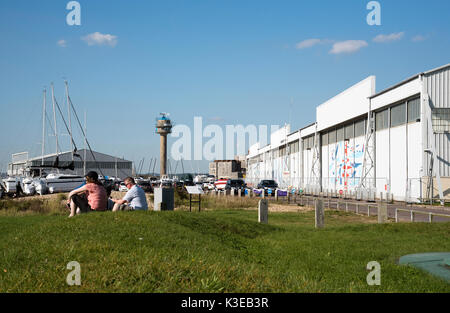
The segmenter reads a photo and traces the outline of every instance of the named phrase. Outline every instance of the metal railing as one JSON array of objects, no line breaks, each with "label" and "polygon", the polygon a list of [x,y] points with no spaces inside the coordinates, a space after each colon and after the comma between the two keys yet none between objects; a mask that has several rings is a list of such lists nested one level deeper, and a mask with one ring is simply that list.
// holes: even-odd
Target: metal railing
[{"label": "metal railing", "polygon": [[[379,208],[378,204],[360,202],[360,201],[345,200],[344,195],[336,194],[332,194],[338,198],[326,197],[328,198],[323,198],[325,208],[330,209],[345,210],[345,212],[353,212],[357,214],[363,214],[369,216],[377,216]],[[304,195],[295,193],[295,194],[288,193],[287,196],[282,196],[266,195],[264,196],[254,194],[250,196],[264,198],[270,201],[285,202],[288,204],[297,204],[301,206],[309,206],[313,207],[317,198],[319,197]],[[415,216],[420,214],[423,215],[428,215],[428,221],[432,223],[434,217],[442,217],[450,219],[450,215],[440,213],[419,211],[420,210],[396,208],[394,210],[395,218],[394,216],[395,222],[399,222],[399,216],[398,212],[409,212],[411,222],[415,222]],[[225,192],[221,192],[217,193],[218,196],[224,196],[228,195],[233,196],[232,190]],[[241,192],[241,197],[249,196]],[[234,196],[238,196],[238,192],[234,192]],[[355,207],[350,210],[349,206]],[[216,191],[211,193],[216,195]],[[391,206],[391,214],[393,209]]]},{"label": "metal railing", "polygon": [[395,222],[399,222],[399,216],[398,212],[409,212],[410,214],[410,221],[413,222],[415,221],[415,215],[417,214],[428,215],[428,219],[429,223],[432,223],[433,222],[433,218],[434,216],[438,216],[448,218],[450,219],[450,215],[438,213],[430,212],[426,212],[410,209],[406,209],[396,208],[395,211]]}]

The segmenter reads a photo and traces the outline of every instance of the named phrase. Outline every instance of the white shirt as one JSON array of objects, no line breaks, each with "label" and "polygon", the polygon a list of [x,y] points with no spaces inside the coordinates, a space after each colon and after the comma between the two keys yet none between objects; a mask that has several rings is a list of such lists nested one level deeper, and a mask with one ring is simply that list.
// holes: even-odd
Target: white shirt
[{"label": "white shirt", "polygon": [[129,206],[135,210],[148,210],[148,206],[146,198],[145,193],[142,188],[141,188],[136,185],[134,185],[126,194],[123,199],[127,201]]}]

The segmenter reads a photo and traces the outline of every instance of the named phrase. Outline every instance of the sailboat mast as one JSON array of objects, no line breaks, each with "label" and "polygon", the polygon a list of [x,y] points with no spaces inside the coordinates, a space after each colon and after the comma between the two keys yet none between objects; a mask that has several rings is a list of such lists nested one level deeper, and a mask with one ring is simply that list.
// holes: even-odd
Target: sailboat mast
[{"label": "sailboat mast", "polygon": [[[43,95],[43,108],[42,126],[42,140],[41,159],[41,165],[44,165],[44,161],[45,145],[45,127],[46,109],[46,91],[44,88]],[[41,171],[42,173],[42,168]]]},{"label": "sailboat mast", "polygon": [[66,97],[68,112],[69,133],[70,137],[70,142],[72,154],[72,161],[74,161],[74,153],[73,138],[72,134],[71,117],[71,112],[69,98],[68,83],[69,82],[65,81],[66,93]]},{"label": "sailboat mast", "polygon": [[87,142],[87,138],[86,140],[87,132],[87,126],[86,109],[84,112],[84,129],[85,127],[84,136],[84,154],[83,161],[84,159],[83,168],[83,176],[87,175],[86,174],[86,160]]},{"label": "sailboat mast", "polygon": [[152,166],[153,160],[153,156],[150,160],[150,163],[148,165],[148,172],[147,172],[150,177],[150,169]]},{"label": "sailboat mast", "polygon": [[157,160],[155,157],[155,161],[153,165],[152,176],[155,176],[155,168]]},{"label": "sailboat mast", "polygon": [[52,97],[53,112],[54,120],[54,133],[56,140],[56,156],[58,156],[58,142],[57,125],[56,115],[55,104],[54,91],[54,87],[53,83],[51,83]]},{"label": "sailboat mast", "polygon": [[183,162],[181,157],[181,160],[182,172],[184,176],[184,167]]}]

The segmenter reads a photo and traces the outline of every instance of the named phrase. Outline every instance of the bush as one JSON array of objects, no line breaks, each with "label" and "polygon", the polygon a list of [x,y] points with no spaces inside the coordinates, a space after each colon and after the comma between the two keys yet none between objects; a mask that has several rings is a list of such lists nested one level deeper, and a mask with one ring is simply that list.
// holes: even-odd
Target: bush
[{"label": "bush", "polygon": [[65,205],[65,200],[61,200],[62,197],[57,196],[49,199],[40,198],[32,199],[5,200],[0,201],[0,211],[3,215],[7,215],[40,214],[59,214],[66,213],[67,209]]},{"label": "bush", "polygon": [[64,193],[61,193],[57,194],[57,200],[60,201],[67,200],[67,197],[68,195]]}]

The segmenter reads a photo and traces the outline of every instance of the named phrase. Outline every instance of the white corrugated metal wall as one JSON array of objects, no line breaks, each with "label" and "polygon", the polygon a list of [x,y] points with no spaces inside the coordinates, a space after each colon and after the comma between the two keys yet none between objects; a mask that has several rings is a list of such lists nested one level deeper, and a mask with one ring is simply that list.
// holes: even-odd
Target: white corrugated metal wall
[{"label": "white corrugated metal wall", "polygon": [[[418,88],[417,79],[412,78],[376,96],[378,104],[377,112],[385,110],[385,116],[384,127],[376,127],[375,134],[375,183],[378,196],[380,192],[391,192],[397,200],[409,200],[422,198],[424,191],[423,180],[427,173],[428,165],[427,155],[422,151],[427,145],[426,138],[424,116],[420,116],[420,101],[416,112],[414,107],[409,105],[417,100],[420,92]],[[323,190],[337,191],[342,190],[353,191],[358,185],[362,168],[365,138],[364,134],[356,133],[356,121],[322,131],[321,164],[322,186]],[[314,149],[312,137],[307,134],[300,139],[298,157],[291,155],[286,163],[280,155],[280,151],[275,149],[269,152],[273,160],[265,160],[265,175],[258,178],[273,179],[284,185],[306,187],[311,181],[311,170]],[[433,106],[437,108],[450,108],[450,65],[435,71],[424,74],[423,88],[429,95]],[[450,177],[450,133],[435,134],[435,146],[440,160],[439,165],[441,177]],[[289,182],[282,174],[288,170],[290,171]]]},{"label": "white corrugated metal wall", "polygon": [[[438,108],[450,108],[450,65],[439,70],[424,75],[424,90],[429,96],[433,107]],[[450,177],[450,133],[439,133],[434,135],[435,139],[435,148],[441,162],[439,162],[440,175],[443,177]],[[429,156],[427,156],[424,165],[426,173],[428,172]]]}]

